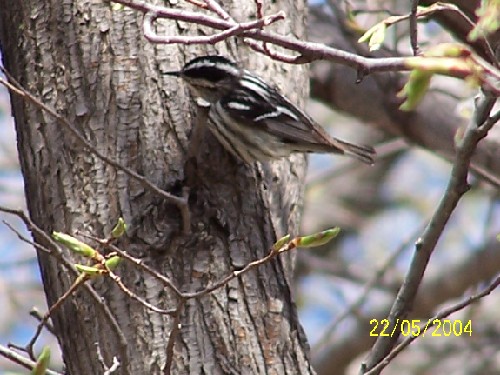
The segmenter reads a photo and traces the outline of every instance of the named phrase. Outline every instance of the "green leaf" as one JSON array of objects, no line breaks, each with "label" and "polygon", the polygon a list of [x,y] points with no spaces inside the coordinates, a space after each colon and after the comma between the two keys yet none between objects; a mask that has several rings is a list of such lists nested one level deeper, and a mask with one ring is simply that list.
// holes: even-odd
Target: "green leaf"
[{"label": "green leaf", "polygon": [[98,267],[89,266],[78,264],[74,264],[74,265],[78,272],[85,274],[89,276],[93,277],[101,275],[106,272],[105,270],[97,268]]},{"label": "green leaf", "polygon": [[386,29],[387,31],[387,25],[383,22],[382,22],[375,25],[368,30],[358,39],[358,43],[368,42],[369,47],[371,51],[378,50],[381,46],[385,39]]},{"label": "green leaf", "polygon": [[340,228],[336,227],[331,229],[330,229],[317,233],[307,236],[297,238],[297,247],[308,248],[315,247],[323,245],[327,243],[337,236],[340,231]]},{"label": "green leaf", "polygon": [[122,236],[125,232],[127,228],[127,226],[123,218],[121,216],[118,220],[117,224],[116,224],[111,233],[112,237],[114,238],[118,238]]},{"label": "green leaf", "polygon": [[85,257],[93,258],[99,253],[90,246],[69,235],[59,232],[52,232],[52,236],[54,240],[65,246],[70,250]]},{"label": "green leaf", "polygon": [[111,2],[111,7],[113,11],[121,11],[125,9],[125,6],[122,4],[117,3],[113,2]]},{"label": "green leaf", "polygon": [[416,57],[410,57],[405,60],[405,65],[410,68],[421,71],[425,71],[429,73],[446,75],[449,76],[459,76],[461,77],[475,74],[476,75],[480,75],[482,71],[480,66],[476,64],[472,66],[472,61],[464,57],[437,57],[420,56]]},{"label": "green leaf", "polygon": [[398,94],[398,96],[406,98],[400,107],[401,110],[406,111],[410,111],[416,108],[421,101],[425,95],[430,85],[432,74],[424,71],[415,70],[410,73],[409,78],[407,82],[404,86],[402,90]]},{"label": "green leaf", "polygon": [[50,363],[50,349],[48,346],[44,346],[44,347],[41,352],[37,359],[37,361],[35,367],[31,370],[31,375],[45,375],[47,370]]},{"label": "green leaf", "polygon": [[471,41],[475,41],[480,38],[485,38],[489,35],[497,31],[500,27],[500,0],[482,0],[481,5],[477,10],[476,13],[478,17],[478,21],[476,25],[473,29],[469,34],[468,39]]},{"label": "green leaf", "polygon": [[114,271],[120,262],[122,258],[118,256],[113,256],[111,257],[105,261],[105,264],[110,271]]},{"label": "green leaf", "polygon": [[[458,43],[440,43],[434,46],[433,46],[423,53],[425,57],[468,57],[471,55],[471,51],[462,44]],[[433,61],[439,61],[437,60],[430,60]],[[451,61],[457,61],[455,60],[448,60]]]},{"label": "green leaf", "polygon": [[290,234],[287,234],[287,235],[283,237],[278,240],[277,241],[273,246],[273,250],[276,251],[283,247],[283,245],[284,245],[290,241]]}]

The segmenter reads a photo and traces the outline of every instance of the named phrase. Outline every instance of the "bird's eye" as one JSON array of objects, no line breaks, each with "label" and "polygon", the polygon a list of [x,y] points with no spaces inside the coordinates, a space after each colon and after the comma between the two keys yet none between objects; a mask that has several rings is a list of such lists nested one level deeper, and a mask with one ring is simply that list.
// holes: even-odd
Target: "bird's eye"
[{"label": "bird's eye", "polygon": [[217,68],[212,66],[206,67],[199,67],[196,69],[189,69],[184,71],[184,76],[194,79],[204,79],[216,83],[222,80],[227,77],[227,73]]}]

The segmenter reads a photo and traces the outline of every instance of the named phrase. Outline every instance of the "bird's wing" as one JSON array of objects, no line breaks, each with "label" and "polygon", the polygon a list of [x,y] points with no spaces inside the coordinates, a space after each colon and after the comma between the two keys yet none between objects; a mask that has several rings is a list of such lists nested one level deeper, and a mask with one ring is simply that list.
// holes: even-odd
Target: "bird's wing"
[{"label": "bird's wing", "polygon": [[[332,145],[332,140],[325,130],[317,124],[313,120],[274,89],[267,85],[263,90],[249,92],[249,87],[240,87],[234,90],[228,95],[221,99],[220,104],[228,114],[242,125],[257,131],[265,131],[273,134],[286,143],[298,143],[323,144]],[[257,91],[260,95],[254,95]]]}]

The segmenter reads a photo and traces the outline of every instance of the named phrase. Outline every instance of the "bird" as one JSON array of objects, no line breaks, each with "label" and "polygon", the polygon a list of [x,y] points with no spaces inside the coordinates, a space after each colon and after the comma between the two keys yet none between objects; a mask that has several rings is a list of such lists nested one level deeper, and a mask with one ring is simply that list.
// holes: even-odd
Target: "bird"
[{"label": "bird", "polygon": [[367,164],[374,164],[375,151],[371,146],[354,144],[331,136],[315,121],[283,95],[274,86],[267,83],[257,75],[250,71],[239,67],[236,63],[221,55],[197,56],[189,61],[179,70],[163,73],[183,79],[194,97],[201,98],[208,106],[208,128],[228,152],[250,165],[256,161],[263,162],[289,156],[294,152],[309,153],[331,153],[352,156]]}]

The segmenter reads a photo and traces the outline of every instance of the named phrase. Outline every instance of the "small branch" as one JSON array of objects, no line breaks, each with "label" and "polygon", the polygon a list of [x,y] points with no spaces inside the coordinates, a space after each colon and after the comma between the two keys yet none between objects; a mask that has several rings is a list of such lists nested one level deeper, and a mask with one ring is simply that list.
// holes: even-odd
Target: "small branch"
[{"label": "small branch", "polygon": [[[244,38],[245,43],[251,48],[276,60],[292,64],[304,64],[319,60],[325,60],[351,67],[357,70],[359,77],[376,72],[399,71],[408,71],[414,69],[408,65],[409,57],[377,58],[368,58],[344,51],[336,49],[320,43],[311,43],[302,41],[298,39],[260,30],[260,28],[270,23],[280,20],[285,16],[281,13],[261,18],[256,21],[244,23],[235,23],[235,21],[191,11],[173,9],[155,5],[139,0],[114,0],[116,2],[142,12],[146,15],[144,19],[144,32],[148,39],[157,43],[179,43],[184,44],[201,43],[212,44],[231,36],[239,35]],[[223,32],[208,36],[167,36],[161,37],[152,32],[152,22],[158,18],[163,18],[206,26]],[[438,11],[456,11],[461,17],[466,17],[460,9],[452,4],[445,4],[439,3],[418,12],[416,16],[420,18],[427,17]],[[268,48],[267,43],[272,44],[297,53],[297,56],[289,55],[273,52]],[[390,23],[398,22],[410,18],[410,14],[403,16],[397,16],[385,21]],[[457,78],[465,78],[458,74]],[[490,58],[495,55],[490,52]],[[258,42],[263,42],[261,46]]]},{"label": "small branch", "polygon": [[222,19],[235,22],[234,21],[234,19],[219,5],[217,1],[213,0],[203,0],[206,5],[206,9],[210,10],[219,15]]},{"label": "small branch", "polygon": [[[29,314],[39,322],[40,322],[43,320],[43,316],[40,311],[36,308],[32,308],[29,313]],[[55,330],[52,324],[47,321],[44,323],[46,329],[55,337],[57,337]]]},{"label": "small branch", "polygon": [[44,314],[41,320],[37,326],[35,333],[29,342],[25,347],[21,347],[16,345],[8,345],[22,351],[27,352],[31,359],[36,360],[34,353],[34,346],[43,329],[51,315],[64,301],[70,297],[77,288],[88,280],[88,277],[78,277],[68,290],[50,307],[46,314]]},{"label": "small branch", "polygon": [[185,0],[186,2],[194,5],[202,9],[208,9],[208,5],[204,2],[201,2],[204,0]]},{"label": "small branch", "polygon": [[[72,263],[67,258],[59,248],[52,238],[36,225],[31,220],[22,210],[16,210],[0,206],[0,211],[3,212],[14,215],[21,219],[25,225],[34,235],[39,241],[42,240],[51,245],[51,250],[46,249],[46,252],[48,252],[62,263],[74,277],[78,277],[78,273],[74,268]],[[108,321],[112,330],[116,335],[119,345],[120,355],[123,363],[128,363],[128,358],[127,341],[116,319],[111,312],[109,307],[105,302],[87,282],[83,284],[84,289],[88,292],[94,301],[96,306],[100,309]],[[33,242],[18,234],[23,241],[33,244],[37,249],[42,246]]]},{"label": "small branch", "polygon": [[232,272],[225,277],[218,281],[208,286],[203,290],[197,292],[189,293],[183,293],[183,297],[187,299],[192,298],[197,298],[203,296],[216,290],[229,283],[231,280],[241,276],[251,270],[261,265],[266,263],[277,256],[279,254],[293,249],[296,246],[290,242],[280,249],[271,249],[268,255],[262,258],[256,260],[247,264],[244,268],[240,270],[236,270]]},{"label": "small branch", "polygon": [[[91,235],[81,234],[84,236],[94,240],[106,248],[111,249],[111,252],[117,254],[117,255],[130,261],[152,275],[159,280],[163,282],[166,286],[174,291],[178,291],[178,295],[182,295],[175,286],[169,279],[145,265],[140,260],[129,255],[112,244],[113,238],[101,239]],[[176,309],[166,310],[151,304],[137,295],[137,294],[132,291],[122,282],[120,277],[118,276],[108,268],[105,274],[110,277],[125,294],[148,309],[157,313],[164,315],[173,315],[176,313]]]},{"label": "small branch", "polygon": [[178,299],[177,305],[174,310],[161,310],[143,300],[125,287],[118,277],[111,272],[109,274],[118,284],[123,291],[149,309],[156,312],[164,314],[173,315],[173,323],[166,349],[166,362],[163,371],[165,375],[170,375],[175,341],[181,329],[181,319],[185,304],[188,299],[201,297],[225,285],[231,280],[242,275],[254,268],[269,261],[282,252],[288,251],[296,247],[296,243],[292,241],[284,245],[279,249],[272,248],[267,256],[257,260],[248,264],[241,270],[233,272],[219,281],[207,287],[203,291],[188,293],[190,292],[183,293],[174,285],[172,281],[145,264],[140,260],[131,256],[106,240],[94,239],[103,245],[108,247],[122,257],[136,265],[163,283],[164,285],[175,293]]},{"label": "small branch", "polygon": [[230,27],[216,34],[205,36],[158,36],[153,30],[153,23],[159,16],[157,12],[152,12],[152,11],[145,14],[143,25],[144,36],[152,43],[173,44],[214,44],[233,36],[241,35],[246,31],[254,29],[258,29],[276,22],[285,19],[285,14],[282,12],[253,21],[244,23],[236,23],[232,22]]},{"label": "small branch", "polygon": [[[113,279],[122,291],[148,309],[155,312],[173,316],[173,327],[166,348],[166,363],[163,370],[165,374],[170,374],[173,359],[175,342],[181,328],[181,319],[186,301],[192,298],[201,297],[225,285],[233,279],[271,260],[283,252],[290,251],[298,246],[311,247],[325,243],[335,236],[338,230],[329,230],[311,236],[299,237],[290,240],[288,236],[281,239],[271,248],[268,255],[248,264],[242,269],[231,273],[219,281],[199,292],[182,292],[174,285],[172,281],[130,255],[113,245],[113,237],[106,239],[98,239],[91,236],[86,236],[94,239],[100,244],[113,250],[113,256],[117,255],[130,261],[155,277],[176,294],[177,300],[176,310],[163,310],[147,302],[138,296],[124,285],[119,277],[112,272],[106,265],[106,258],[98,252],[93,256],[93,260],[97,261],[96,266],[102,266],[100,276],[106,275]],[[33,347],[50,316],[63,302],[69,298],[80,285],[87,285],[86,281],[93,277],[93,274],[81,273],[67,291],[53,304],[42,318],[33,337],[25,347],[10,345],[29,354],[34,361]],[[38,233],[57,249],[61,252],[51,238],[33,224],[25,216],[23,212],[4,208],[0,206],[0,211],[15,214],[24,219],[27,226],[33,231]],[[116,366],[106,370],[107,375],[113,373],[121,362],[117,361]],[[119,335],[120,344],[122,338],[125,343],[120,349],[126,351],[126,341],[123,337]],[[96,299],[99,304],[106,304],[97,294]],[[105,313],[110,313],[111,323],[116,322],[109,311],[105,309]],[[126,353],[121,363],[127,363]],[[122,332],[118,325],[118,332]],[[68,267],[73,271],[73,267]]]},{"label": "small branch", "polygon": [[[295,38],[282,36],[277,34],[254,29],[258,26],[265,26],[264,19],[253,21],[254,28],[248,30],[244,30],[238,35],[266,43],[271,43],[286,49],[298,52],[299,56],[289,59],[287,62],[295,64],[302,64],[321,59],[340,63],[357,69],[361,69],[367,73],[374,72],[401,70],[410,70],[405,64],[405,58],[372,59],[363,57],[327,46],[319,43],[308,43]],[[179,10],[158,6],[138,0],[137,1],[127,0],[116,0],[115,2],[150,15],[146,21],[150,23],[152,19],[163,18],[197,24],[219,30],[227,30],[233,28],[235,24],[229,21],[200,13],[183,10]],[[269,21],[276,20],[272,17],[280,18],[280,13],[273,16],[268,16]],[[253,23],[244,23],[240,25],[247,25]],[[186,39],[190,43],[191,39]],[[167,39],[172,37],[163,37]]]},{"label": "small branch", "polygon": [[264,17],[262,9],[263,9],[263,4],[262,0],[254,0],[256,5],[256,10],[257,18],[262,18]]},{"label": "small branch", "polygon": [[[20,240],[30,245],[31,245],[38,250],[42,252],[44,252],[48,254],[52,254],[52,251],[49,249],[28,239],[25,237],[16,229],[9,223],[7,221],[3,220],[3,224],[7,226],[13,233],[15,233]],[[5,211],[0,206],[0,211]],[[36,257],[32,259],[36,260]]]},{"label": "small branch", "polygon": [[[410,267],[389,314],[388,319],[390,323],[388,329],[391,333],[400,319],[404,319],[410,310],[430,259],[438,241],[448,221],[462,196],[469,190],[467,179],[471,159],[479,141],[486,136],[491,127],[498,121],[499,113],[490,118],[486,115],[487,120],[483,123],[476,123],[475,118],[485,118],[484,114],[478,113],[468,126],[462,139],[457,142],[457,148],[456,156],[447,188],[434,214],[422,235],[417,241],[414,254]],[[390,335],[390,337],[383,337],[379,336],[372,348],[370,355],[366,363],[361,366],[360,374],[372,369],[385,358],[397,342],[399,335]],[[479,104],[476,107],[476,112],[489,107]],[[491,99],[486,97],[486,101]]]},{"label": "small branch", "polygon": [[173,315],[177,312],[175,309],[171,310],[167,310],[161,309],[149,303],[140,297],[125,286],[119,277],[112,272],[110,272],[109,277],[118,285],[120,289],[132,299],[143,305],[145,307],[150,310],[163,315]]},{"label": "small branch", "polygon": [[262,44],[250,39],[244,39],[244,43],[248,45],[252,49],[257,52],[261,53],[277,61],[293,64],[297,60],[297,56],[284,54],[276,52],[271,50],[266,42],[262,43]]},{"label": "small branch", "polygon": [[166,353],[166,362],[163,371],[163,375],[171,375],[171,366],[173,361],[174,355],[174,350],[175,342],[180,332],[182,326],[181,323],[181,317],[184,310],[186,299],[179,299],[179,301],[176,308],[176,312],[173,319],[172,325],[172,329],[165,349]]},{"label": "small branch", "polygon": [[[468,298],[461,302],[444,309],[427,321],[432,323],[435,319],[439,321],[447,317],[456,312],[461,310],[493,292],[500,284],[500,276],[497,276],[488,286],[480,292]],[[384,368],[401,352],[421,335],[409,335],[387,355],[387,356],[368,372],[364,373],[364,375],[374,375],[379,373]],[[420,332],[424,332],[426,325],[420,327]]]},{"label": "small branch", "polygon": [[119,367],[120,363],[117,357],[115,355],[113,358],[111,367],[108,367],[108,366],[105,362],[104,358],[102,354],[101,349],[98,343],[96,343],[96,352],[98,361],[100,362],[103,367],[104,371],[103,375],[110,375],[114,373]]},{"label": "small branch", "polygon": [[158,272],[149,266],[143,263],[143,261],[130,255],[126,252],[118,248],[117,246],[110,244],[98,239],[96,239],[116,253],[121,257],[136,265],[140,269],[144,270],[144,271],[160,281],[168,288],[172,290],[176,295],[178,297],[182,297],[183,293],[177,288],[171,280]]},{"label": "small branch", "polygon": [[[29,359],[20,355],[14,351],[1,345],[0,346],[0,355],[6,358],[15,363],[16,363],[29,370],[31,370],[36,366],[36,362]],[[64,375],[64,374],[51,370],[46,369],[45,375]]]},{"label": "small branch", "polygon": [[417,14],[418,8],[419,0],[412,0],[411,3],[411,8],[409,21],[410,27],[410,41],[414,56],[415,56],[419,55],[418,36]]},{"label": "small branch", "polygon": [[248,263],[243,269],[234,271],[211,285],[200,291],[194,292],[181,292],[178,287],[175,286],[172,281],[149,266],[145,264],[139,259],[133,257],[126,252],[111,244],[108,244],[101,240],[96,239],[116,253],[120,256],[136,265],[141,269],[153,276],[174,292],[178,298],[185,299],[197,298],[205,295],[225,285],[234,278],[238,277],[256,267],[269,261],[283,251],[288,251],[292,249],[294,245],[286,245],[289,246],[279,250],[272,249],[268,255],[255,261]]},{"label": "small branch", "polygon": [[418,232],[422,229],[423,225],[421,225],[417,231],[409,238],[400,245],[398,247],[387,259],[382,266],[378,268],[373,276],[365,285],[362,292],[355,302],[351,304],[341,313],[340,313],[332,323],[323,329],[323,334],[317,341],[311,351],[315,353],[321,353],[329,344],[329,339],[342,321],[360,309],[365,302],[373,288],[384,276],[391,266],[393,266],[398,258],[418,235]]}]

